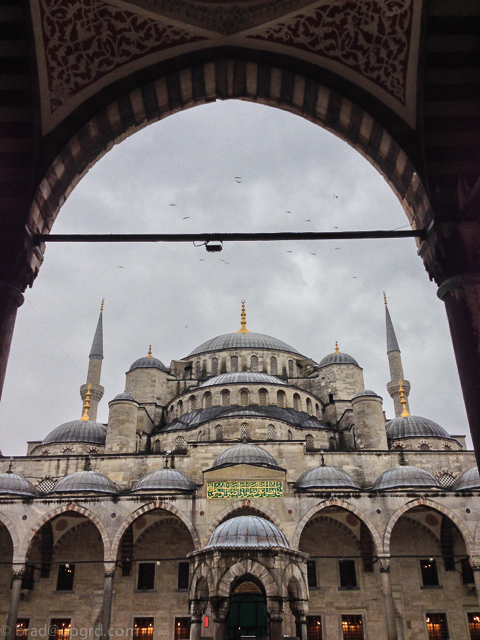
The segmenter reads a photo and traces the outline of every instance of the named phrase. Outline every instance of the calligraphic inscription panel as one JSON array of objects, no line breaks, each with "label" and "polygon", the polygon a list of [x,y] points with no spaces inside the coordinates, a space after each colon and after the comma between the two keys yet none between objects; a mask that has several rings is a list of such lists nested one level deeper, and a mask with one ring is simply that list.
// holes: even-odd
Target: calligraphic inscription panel
[{"label": "calligraphic inscription panel", "polygon": [[279,498],[283,497],[283,484],[281,480],[275,481],[268,480],[246,481],[231,481],[207,482],[207,499],[231,499],[254,498]]}]

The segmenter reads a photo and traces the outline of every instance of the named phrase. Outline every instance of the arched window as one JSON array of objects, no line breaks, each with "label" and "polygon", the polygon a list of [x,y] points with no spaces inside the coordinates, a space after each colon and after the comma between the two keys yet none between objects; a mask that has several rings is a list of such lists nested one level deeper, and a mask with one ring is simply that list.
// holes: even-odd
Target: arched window
[{"label": "arched window", "polygon": [[203,405],[205,409],[211,408],[212,406],[212,396],[211,392],[206,392],[203,397]]},{"label": "arched window", "polygon": [[268,402],[268,397],[267,390],[265,389],[260,389],[259,392],[259,405],[262,406],[267,406]]},{"label": "arched window", "polygon": [[335,451],[336,449],[336,440],[334,436],[331,436],[329,439],[329,450],[331,451]]},{"label": "arched window", "polygon": [[249,439],[251,438],[250,429],[247,423],[243,423],[241,426],[241,430],[240,435],[241,439],[245,439],[243,438]]},{"label": "arched window", "polygon": [[211,371],[213,376],[219,375],[218,374],[218,364],[219,362],[217,357],[213,357],[215,358],[212,358]]},{"label": "arched window", "polygon": [[74,452],[73,448],[71,447],[66,447],[62,450],[62,454],[68,456],[73,454]]},{"label": "arched window", "polygon": [[317,419],[321,419],[321,417],[320,408],[318,403],[316,403],[315,406],[315,412]]},{"label": "arched window", "polygon": [[252,355],[250,361],[250,367],[252,372],[258,372],[258,358],[256,355]]},{"label": "arched window", "polygon": [[426,451],[430,450],[431,446],[428,443],[424,442],[425,443],[421,443],[418,448],[421,450],[426,450]]},{"label": "arched window", "polygon": [[403,445],[398,443],[399,444],[395,444],[392,448],[392,450],[396,450],[403,451],[404,448]]},{"label": "arched window", "polygon": [[223,429],[222,425],[217,425],[215,428],[215,437],[216,441],[223,441]]},{"label": "arched window", "polygon": [[198,379],[200,379],[201,375],[201,365],[200,361],[196,361],[195,364],[195,377]]},{"label": "arched window", "polygon": [[191,412],[195,411],[196,407],[196,398],[193,394],[189,399],[189,411]]},{"label": "arched window", "polygon": [[294,373],[294,364],[293,360],[289,360],[288,363],[288,375],[291,377],[293,377]]},{"label": "arched window", "polygon": [[276,438],[276,430],[274,425],[270,424],[267,427],[267,440],[275,440]]},{"label": "arched window", "polygon": [[230,391],[225,389],[221,392],[222,407],[223,406],[230,406]]},{"label": "arched window", "polygon": [[182,436],[178,436],[175,441],[175,451],[178,452],[185,452],[187,449],[187,444],[185,438]]},{"label": "arched window", "polygon": [[288,432],[287,437],[288,441],[292,441],[293,440],[293,436],[291,430],[288,430]]},{"label": "arched window", "polygon": [[238,356],[232,356],[231,359],[230,363],[231,365],[231,372],[235,373],[238,372]]},{"label": "arched window", "polygon": [[183,414],[183,403],[181,400],[177,403],[177,407],[176,416],[179,417]]},{"label": "arched window", "polygon": [[301,399],[299,395],[300,394],[295,393],[293,397],[294,409],[298,411],[301,411]]},{"label": "arched window", "polygon": [[270,371],[271,375],[277,375],[277,358],[273,356],[270,359]]},{"label": "arched window", "polygon": [[278,391],[277,394],[277,406],[281,408],[285,408],[286,404],[286,396],[284,391]]},{"label": "arched window", "polygon": [[153,449],[153,453],[157,454],[161,452],[161,446],[160,439],[159,441],[158,439],[154,441],[152,449]]},{"label": "arched window", "polygon": [[309,433],[306,437],[306,450],[309,451],[313,451],[314,449],[314,439],[312,435],[310,434]]},{"label": "arched window", "polygon": [[312,403],[310,398],[307,398],[306,403],[306,410],[309,415],[312,415]]},{"label": "arched window", "polygon": [[452,450],[452,446],[450,444],[446,443],[443,445],[443,449],[447,451],[451,451]]},{"label": "arched window", "polygon": [[249,393],[247,389],[242,389],[240,392],[240,402],[241,406],[248,406],[249,402]]}]

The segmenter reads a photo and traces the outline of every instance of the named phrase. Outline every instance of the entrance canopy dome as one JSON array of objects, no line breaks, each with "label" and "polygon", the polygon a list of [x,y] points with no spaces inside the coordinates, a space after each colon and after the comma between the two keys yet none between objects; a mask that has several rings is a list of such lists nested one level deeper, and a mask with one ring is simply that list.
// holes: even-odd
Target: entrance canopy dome
[{"label": "entrance canopy dome", "polygon": [[164,468],[149,473],[139,480],[135,485],[132,491],[135,492],[141,491],[172,490],[191,492],[196,489],[196,484],[189,479],[185,474],[175,469],[168,468]]},{"label": "entrance canopy dome", "polygon": [[113,494],[119,494],[119,491],[115,484],[107,477],[97,472],[88,470],[74,472],[61,478],[49,493],[90,493]]},{"label": "entrance canopy dome", "polygon": [[286,383],[278,377],[264,373],[256,372],[241,372],[239,373],[226,373],[210,378],[201,384],[200,387],[204,387],[216,385],[243,383],[281,384],[285,386]]},{"label": "entrance canopy dome", "polygon": [[37,490],[32,483],[22,476],[10,472],[6,473],[0,474],[0,495],[8,495],[14,497],[36,497],[39,495]]},{"label": "entrance canopy dome", "polygon": [[232,518],[220,524],[211,535],[205,549],[212,548],[290,548],[284,534],[274,524],[263,518],[251,515]]},{"label": "entrance canopy dome", "polygon": [[351,476],[343,470],[328,466],[319,466],[302,474],[295,483],[295,488],[302,490],[315,489],[321,489],[325,490],[332,489],[338,489],[359,490],[360,488],[355,482]]},{"label": "entrance canopy dome", "polygon": [[402,465],[392,468],[386,471],[379,476],[372,487],[372,491],[380,491],[394,489],[404,489],[411,488],[415,489],[440,488],[439,484],[435,477],[429,472],[423,469],[410,465]]},{"label": "entrance canopy dome", "polygon": [[219,455],[215,461],[213,467],[230,466],[241,464],[246,464],[264,466],[279,468],[277,463],[271,454],[259,446],[249,443],[240,443],[228,448]]},{"label": "entrance canopy dome", "polygon": [[248,332],[244,333],[235,332],[221,335],[206,341],[191,352],[188,357],[203,353],[233,349],[259,349],[281,351],[301,355],[297,350],[282,341],[270,336],[259,333]]},{"label": "entrance canopy dome", "polygon": [[97,444],[104,445],[106,437],[106,427],[99,423],[88,420],[74,420],[61,425],[48,434],[42,441],[42,445],[52,444],[73,443],[75,442],[80,443]]}]

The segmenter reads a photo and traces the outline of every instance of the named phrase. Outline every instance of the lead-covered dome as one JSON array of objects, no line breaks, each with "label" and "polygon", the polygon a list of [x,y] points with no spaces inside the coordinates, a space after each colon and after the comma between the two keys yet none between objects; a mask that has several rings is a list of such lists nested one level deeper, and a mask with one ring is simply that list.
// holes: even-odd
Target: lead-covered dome
[{"label": "lead-covered dome", "polygon": [[168,370],[164,364],[158,359],[150,355],[137,359],[130,367],[129,372],[135,369],[143,368],[155,368],[168,373]]},{"label": "lead-covered dome", "polygon": [[326,366],[334,364],[352,364],[359,367],[358,363],[353,357],[348,354],[336,351],[324,357],[319,363],[318,367],[319,369]]},{"label": "lead-covered dome", "polygon": [[104,475],[94,471],[88,470],[78,471],[63,477],[56,484],[52,490],[48,492],[49,494],[66,493],[84,493],[119,494],[119,491],[114,482]]},{"label": "lead-covered dome", "polygon": [[241,372],[237,373],[226,373],[210,378],[201,384],[200,387],[219,385],[242,383],[248,383],[277,384],[285,385],[286,383],[278,377],[264,373],[258,372]]},{"label": "lead-covered dome", "polygon": [[83,443],[104,445],[106,437],[106,427],[99,423],[88,420],[74,420],[61,425],[48,434],[42,441],[42,445],[68,443]]},{"label": "lead-covered dome", "polygon": [[220,524],[211,535],[205,549],[212,548],[281,548],[290,549],[285,535],[274,524],[263,518],[251,515],[233,517],[232,518]]},{"label": "lead-covered dome", "polygon": [[0,495],[7,495],[15,497],[35,497],[39,495],[37,490],[32,483],[22,476],[10,472],[6,473],[0,474]]},{"label": "lead-covered dome", "polygon": [[472,468],[463,472],[457,479],[451,488],[454,491],[459,491],[480,490],[480,478],[478,469],[476,466]]},{"label": "lead-covered dome", "polygon": [[166,490],[191,492],[196,489],[196,484],[189,479],[185,474],[175,469],[168,468],[164,468],[149,473],[142,478],[134,485],[132,492]]},{"label": "lead-covered dome", "polygon": [[373,391],[368,389],[364,389],[356,394],[352,399],[360,398],[365,397],[373,397],[382,399],[377,393]]},{"label": "lead-covered dome", "polygon": [[109,402],[123,401],[136,402],[134,398],[130,395],[124,392],[117,395]]},{"label": "lead-covered dome", "polygon": [[271,454],[259,446],[249,443],[240,443],[230,447],[224,451],[218,456],[213,465],[214,468],[224,466],[231,466],[239,464],[246,464],[271,467],[278,468],[278,464]]},{"label": "lead-covered dome", "polygon": [[448,439],[452,439],[445,429],[436,423],[428,419],[417,416],[410,415],[405,417],[398,417],[387,422],[385,426],[388,440],[394,440],[414,437],[430,437]]},{"label": "lead-covered dome", "polygon": [[297,350],[282,341],[270,336],[259,333],[248,332],[242,333],[235,332],[221,335],[206,341],[191,352],[187,357],[191,357],[198,354],[215,351],[221,351],[231,349],[259,349],[281,351],[301,355]]},{"label": "lead-covered dome", "polygon": [[343,470],[328,466],[318,466],[302,474],[294,484],[295,488],[299,490],[319,489],[326,490],[334,489],[355,490],[355,491],[360,489],[351,476]]},{"label": "lead-covered dome", "polygon": [[405,489],[410,488],[414,489],[441,488],[437,480],[430,472],[412,465],[402,465],[392,468],[386,471],[379,476],[372,487],[372,491],[381,491],[393,489]]}]

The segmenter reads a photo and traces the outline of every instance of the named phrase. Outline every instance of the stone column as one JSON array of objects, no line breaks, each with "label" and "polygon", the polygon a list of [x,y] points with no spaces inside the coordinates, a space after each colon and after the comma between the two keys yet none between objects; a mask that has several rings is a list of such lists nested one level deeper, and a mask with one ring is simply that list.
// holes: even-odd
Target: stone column
[{"label": "stone column", "polygon": [[270,640],[283,640],[283,603],[281,598],[273,598],[267,597],[267,609],[270,621]]},{"label": "stone column", "polygon": [[24,297],[20,290],[14,286],[0,280],[0,399],[2,393],[12,338],[18,308],[24,303]]},{"label": "stone column", "polygon": [[475,585],[476,589],[477,601],[480,609],[480,557],[469,557],[469,561],[473,571]]},{"label": "stone column", "polygon": [[190,640],[199,640],[201,636],[202,622],[204,613],[206,609],[205,604],[199,601],[194,600],[191,604],[190,636]]},{"label": "stone column", "polygon": [[390,559],[387,557],[379,558],[382,590],[384,599],[386,620],[387,640],[398,640],[397,630],[396,625],[394,604],[392,592],[390,570]]},{"label": "stone column", "polygon": [[300,640],[307,640],[307,627],[306,612],[299,611],[296,615],[296,632]]},{"label": "stone column", "polygon": [[229,599],[222,597],[212,597],[210,601],[213,616],[213,640],[225,640],[226,636],[226,618],[228,613]]},{"label": "stone column", "polygon": [[13,573],[11,587],[10,603],[6,623],[6,636],[7,640],[14,640],[16,636],[16,626],[20,599],[20,595],[23,577],[24,577],[25,565],[17,565],[13,564]]},{"label": "stone column", "polygon": [[113,585],[115,570],[115,563],[111,562],[108,562],[104,564],[105,575],[104,573],[104,586],[101,622],[102,638],[109,639],[108,633],[110,628],[111,621],[113,594]]}]

